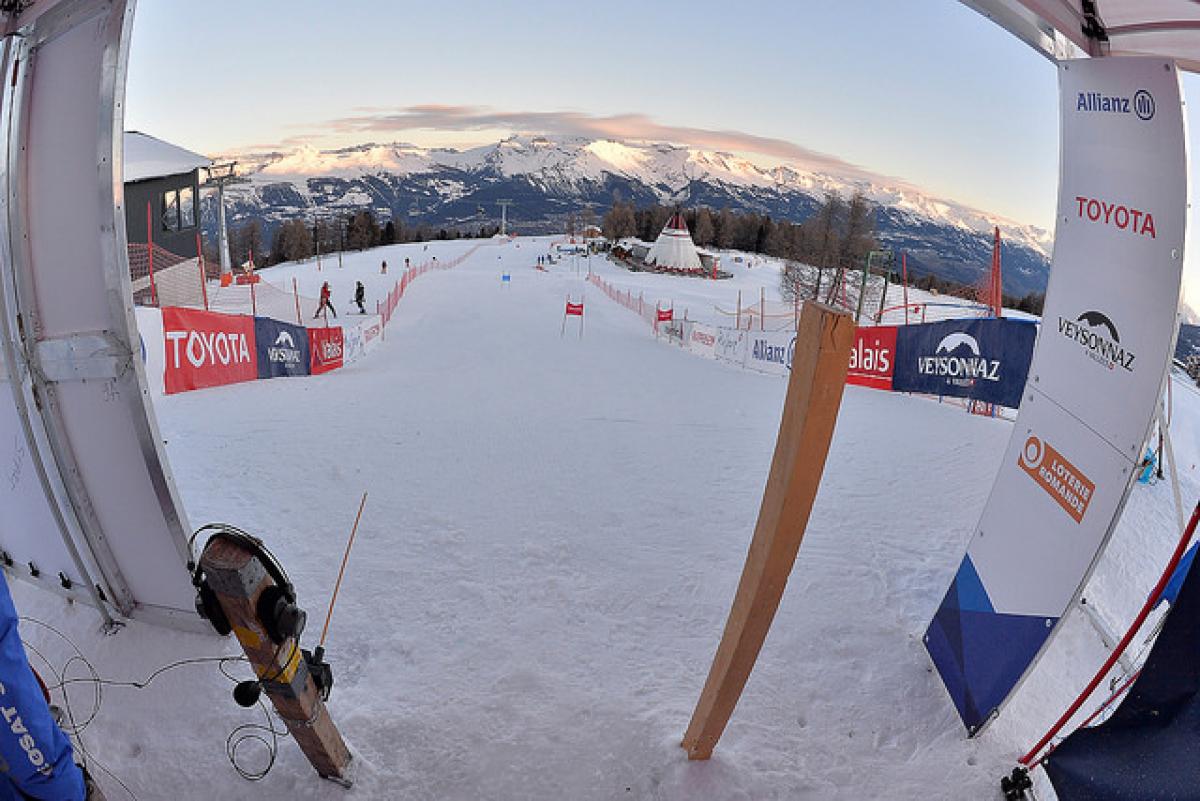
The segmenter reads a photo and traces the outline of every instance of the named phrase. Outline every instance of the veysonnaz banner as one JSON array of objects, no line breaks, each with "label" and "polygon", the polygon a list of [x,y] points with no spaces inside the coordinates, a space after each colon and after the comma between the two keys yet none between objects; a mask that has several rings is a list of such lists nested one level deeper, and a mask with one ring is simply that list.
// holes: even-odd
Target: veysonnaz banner
[{"label": "veysonnaz banner", "polygon": [[1188,164],[1178,76],[1175,65],[1162,59],[1122,57],[1060,62],[1062,154],[1053,259],[1042,324],[1011,440],[966,554],[927,631],[925,644],[969,732],[974,733],[996,713],[1045,647],[1091,571],[1119,517],[1161,393],[1174,335],[1185,235]]},{"label": "veysonnaz banner", "polygon": [[1037,332],[1035,326],[1029,322],[1001,319],[962,319],[899,328],[896,337],[893,390],[970,398],[1015,408],[1019,405]]}]

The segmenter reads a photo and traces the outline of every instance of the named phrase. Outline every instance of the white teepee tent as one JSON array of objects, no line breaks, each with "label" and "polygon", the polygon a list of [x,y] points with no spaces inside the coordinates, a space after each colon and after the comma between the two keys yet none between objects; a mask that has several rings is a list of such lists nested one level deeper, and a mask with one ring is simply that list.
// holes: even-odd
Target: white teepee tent
[{"label": "white teepee tent", "polygon": [[661,267],[688,270],[702,270],[701,261],[681,213],[677,212],[672,214],[664,228],[645,258],[647,264]]}]

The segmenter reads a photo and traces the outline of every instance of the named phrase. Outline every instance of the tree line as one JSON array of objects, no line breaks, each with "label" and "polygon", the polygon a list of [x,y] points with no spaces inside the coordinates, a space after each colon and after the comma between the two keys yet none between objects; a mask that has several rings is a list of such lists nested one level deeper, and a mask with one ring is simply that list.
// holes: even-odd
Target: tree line
[{"label": "tree line", "polygon": [[[783,259],[786,264],[781,276],[783,294],[788,299],[809,297],[814,289],[803,284],[801,264],[826,269],[863,269],[870,251],[880,249],[875,236],[875,209],[860,191],[846,199],[833,190],[825,194],[817,211],[804,221],[797,223],[751,212],[736,212],[727,207],[717,211],[704,207],[682,212],[693,240],[698,246],[758,253]],[[631,203],[616,200],[602,220],[603,233],[610,241],[632,236],[653,243],[675,209],[660,205],[637,208]],[[910,286],[966,298],[975,298],[975,287],[928,274],[910,281]],[[1003,302],[1006,307],[1040,315],[1045,293],[1030,293],[1024,296],[1004,294]],[[890,281],[900,281],[900,275],[890,268]],[[827,287],[834,280],[830,278],[821,283]],[[883,274],[875,266],[871,273]]]},{"label": "tree line", "polygon": [[[428,225],[408,226],[401,221],[387,220],[380,224],[370,209],[363,209],[346,215],[312,220],[296,218],[285,221],[274,229],[269,248],[265,246],[264,226],[261,219],[252,218],[239,225],[231,225],[228,233],[231,262],[235,265],[244,264],[252,254],[255,265],[261,267],[288,261],[296,261],[320,254],[364,250],[375,246],[439,240],[451,240],[466,237],[488,238],[499,232],[499,226],[482,226],[476,231],[464,232],[455,228],[434,228]],[[206,244],[207,256],[215,264],[219,259],[216,242]]]}]

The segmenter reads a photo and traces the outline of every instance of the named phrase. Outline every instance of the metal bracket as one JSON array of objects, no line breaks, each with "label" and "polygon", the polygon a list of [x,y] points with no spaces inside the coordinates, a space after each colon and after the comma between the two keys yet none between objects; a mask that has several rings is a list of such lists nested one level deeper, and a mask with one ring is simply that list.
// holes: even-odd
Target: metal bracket
[{"label": "metal bracket", "polygon": [[48,383],[58,383],[76,381],[116,379],[130,370],[132,355],[116,338],[106,333],[94,334],[76,334],[65,337],[38,341],[35,347],[35,361],[41,377]]}]

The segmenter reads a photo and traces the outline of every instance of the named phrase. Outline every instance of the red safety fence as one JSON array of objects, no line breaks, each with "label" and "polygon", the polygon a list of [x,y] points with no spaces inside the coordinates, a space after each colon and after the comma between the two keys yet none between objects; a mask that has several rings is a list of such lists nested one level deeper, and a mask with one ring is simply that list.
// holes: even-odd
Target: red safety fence
[{"label": "red safety fence", "polygon": [[464,253],[448,261],[440,261],[435,257],[428,261],[416,266],[411,266],[403,272],[384,300],[377,302],[377,313],[382,319],[385,327],[390,321],[400,301],[411,284],[419,277],[432,270],[446,270],[451,269],[461,264],[484,245],[477,244]]}]

